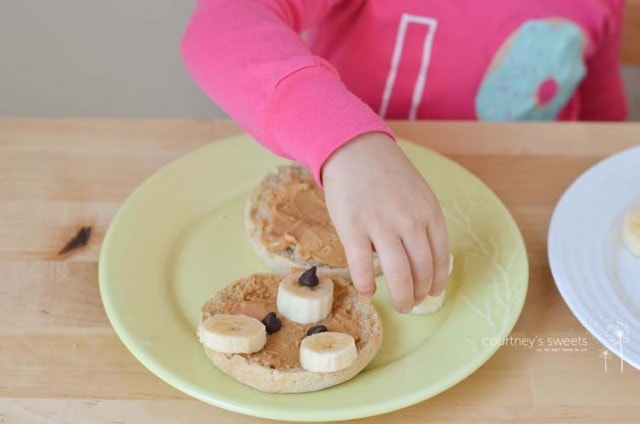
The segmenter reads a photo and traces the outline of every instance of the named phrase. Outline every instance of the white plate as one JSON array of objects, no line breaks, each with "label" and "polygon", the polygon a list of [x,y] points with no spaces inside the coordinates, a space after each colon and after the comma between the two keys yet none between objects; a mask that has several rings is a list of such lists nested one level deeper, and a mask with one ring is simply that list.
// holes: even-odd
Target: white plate
[{"label": "white plate", "polygon": [[556,207],[551,221],[548,238],[548,251],[551,270],[557,286],[566,303],[578,319],[609,351],[640,370],[640,258],[636,257],[624,246],[621,236],[622,220],[626,211],[640,207],[640,147],[635,147],[612,156],[600,162],[588,170],[575,181],[564,194]]}]

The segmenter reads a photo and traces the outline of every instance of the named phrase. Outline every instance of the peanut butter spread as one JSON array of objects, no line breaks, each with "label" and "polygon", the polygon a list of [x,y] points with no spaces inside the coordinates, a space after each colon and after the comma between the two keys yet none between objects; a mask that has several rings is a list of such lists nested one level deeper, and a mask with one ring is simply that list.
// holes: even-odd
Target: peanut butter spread
[{"label": "peanut butter spread", "polygon": [[[250,283],[244,286],[219,306],[215,313],[242,314],[261,320],[270,312],[275,312],[282,321],[281,329],[275,333],[267,335],[267,343],[261,351],[251,354],[240,354],[262,365],[276,369],[290,369],[300,367],[299,358],[299,347],[309,328],[318,325],[324,325],[331,331],[346,333],[354,336],[358,350],[361,344],[361,315],[355,306],[358,297],[349,295],[348,282],[338,278],[334,278],[334,296],[332,312],[322,321],[312,324],[297,324],[279,315],[276,306],[278,287],[281,277],[274,275],[263,275],[258,278],[252,275]],[[214,313],[203,309],[204,313]]]},{"label": "peanut butter spread", "polygon": [[298,254],[306,261],[314,260],[333,267],[343,268],[347,266],[345,253],[328,213],[322,191],[315,182],[310,174],[306,173],[302,178],[295,172],[290,172],[290,181],[275,188],[270,188],[266,194],[270,200],[270,209],[271,219],[262,221],[263,233],[262,240],[269,251],[280,252],[298,247]]}]

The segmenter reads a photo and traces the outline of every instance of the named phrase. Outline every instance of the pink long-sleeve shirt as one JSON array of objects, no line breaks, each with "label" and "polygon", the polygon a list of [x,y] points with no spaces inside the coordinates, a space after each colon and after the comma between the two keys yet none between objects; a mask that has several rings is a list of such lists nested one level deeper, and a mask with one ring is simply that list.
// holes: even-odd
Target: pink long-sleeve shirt
[{"label": "pink long-sleeve shirt", "polygon": [[576,120],[623,120],[627,114],[619,73],[618,56],[623,0],[404,0],[199,0],[182,40],[182,53],[188,69],[202,89],[259,141],[275,153],[302,162],[320,179],[322,165],[335,150],[358,135],[378,131],[393,135],[383,119]]}]

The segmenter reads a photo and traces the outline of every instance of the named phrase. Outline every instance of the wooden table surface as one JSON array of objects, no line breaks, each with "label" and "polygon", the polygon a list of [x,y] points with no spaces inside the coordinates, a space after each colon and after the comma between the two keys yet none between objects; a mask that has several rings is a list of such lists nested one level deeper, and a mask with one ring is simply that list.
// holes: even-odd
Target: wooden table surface
[{"label": "wooden table surface", "polygon": [[[128,352],[111,328],[102,306],[98,290],[97,265],[102,239],[114,213],[134,188],[160,167],[193,148],[239,132],[237,126],[228,120],[127,120],[25,119],[3,118],[0,127],[0,423],[200,423],[269,423],[274,422],[239,415],[193,400],[151,374]],[[589,346],[582,352],[546,352],[519,346],[504,346],[473,375],[439,396],[400,411],[365,420],[369,423],[542,423],[563,421],[579,423],[640,422],[640,372],[627,365],[621,373],[618,358],[610,359],[606,373],[600,344],[587,333],[563,302],[553,282],[547,261],[546,236],[551,213],[561,194],[579,174],[605,156],[640,143],[640,124],[494,124],[442,122],[423,123],[391,122],[398,135],[425,144],[455,160],[486,182],[509,208],[524,235],[530,263],[530,283],[525,307],[512,335],[516,338],[587,337]],[[81,226],[94,228],[88,246],[62,258],[56,254]]]}]

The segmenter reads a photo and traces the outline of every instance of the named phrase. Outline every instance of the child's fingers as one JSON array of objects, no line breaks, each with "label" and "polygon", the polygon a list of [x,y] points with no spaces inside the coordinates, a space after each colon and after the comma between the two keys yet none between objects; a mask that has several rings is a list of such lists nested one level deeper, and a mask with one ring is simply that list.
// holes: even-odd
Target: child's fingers
[{"label": "child's fingers", "polygon": [[371,242],[368,237],[364,232],[349,232],[342,239],[352,280],[357,291],[362,295],[369,296],[373,296],[376,290],[375,275]]},{"label": "child's fingers", "polygon": [[414,305],[413,285],[411,271],[409,261],[403,244],[400,238],[392,233],[380,233],[372,236],[372,238],[379,256],[381,267],[387,282],[388,290],[393,304],[396,310],[403,313],[410,312]]},{"label": "child's fingers", "polygon": [[405,235],[402,239],[409,260],[413,282],[413,287],[414,305],[419,304],[428,294],[431,288],[433,280],[433,262],[426,227],[422,231],[418,230]]},{"label": "child's fingers", "polygon": [[449,258],[449,244],[446,223],[441,215],[432,221],[428,226],[428,236],[432,255],[434,276],[433,277],[433,284],[430,290],[429,294],[433,296],[439,295],[445,288],[448,280]]}]

